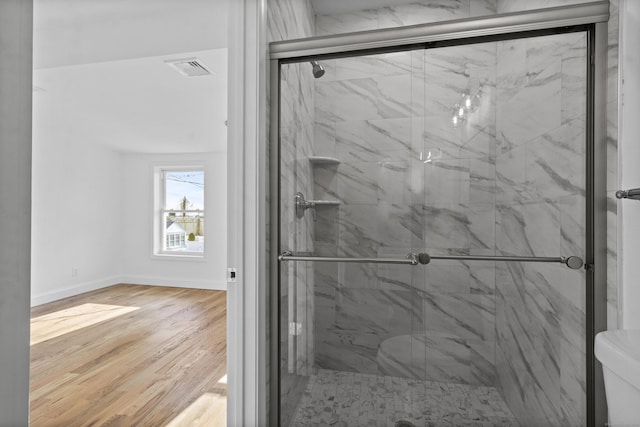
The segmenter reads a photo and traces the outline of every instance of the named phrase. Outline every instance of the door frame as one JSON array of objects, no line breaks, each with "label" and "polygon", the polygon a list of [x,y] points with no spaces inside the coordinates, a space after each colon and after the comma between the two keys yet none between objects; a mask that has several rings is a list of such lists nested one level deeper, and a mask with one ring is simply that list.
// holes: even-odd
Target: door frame
[{"label": "door frame", "polygon": [[229,36],[228,53],[229,61],[227,191],[228,212],[227,267],[236,269],[235,281],[227,276],[227,369],[228,377],[227,426],[265,426],[267,414],[267,357],[266,344],[267,338],[266,273],[267,187],[266,132],[266,0],[229,0]]}]

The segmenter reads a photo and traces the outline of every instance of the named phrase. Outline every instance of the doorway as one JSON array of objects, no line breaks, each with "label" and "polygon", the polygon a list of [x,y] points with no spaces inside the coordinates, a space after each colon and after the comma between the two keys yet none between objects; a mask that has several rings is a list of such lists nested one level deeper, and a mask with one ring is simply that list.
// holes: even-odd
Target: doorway
[{"label": "doorway", "polygon": [[[118,305],[125,311],[138,305],[85,301],[77,307],[70,305],[79,294],[95,299],[104,290],[135,292],[135,286],[181,288],[186,295],[193,289],[214,295],[226,291],[226,191],[227,51],[226,2],[190,1],[186,3],[157,2],[153,4],[97,2],[90,4],[65,0],[34,3],[33,161],[32,260],[32,302],[35,319],[67,310],[93,310],[84,304]],[[169,191],[161,192],[160,170],[176,171],[173,181],[202,189],[203,198],[192,191],[169,197]],[[141,312],[136,310],[82,328],[72,334],[108,325]],[[40,313],[37,309],[64,300],[64,307]],[[32,345],[39,346],[66,339],[64,334]],[[210,380],[218,383],[224,375]],[[219,303],[214,309],[224,312]]]}]

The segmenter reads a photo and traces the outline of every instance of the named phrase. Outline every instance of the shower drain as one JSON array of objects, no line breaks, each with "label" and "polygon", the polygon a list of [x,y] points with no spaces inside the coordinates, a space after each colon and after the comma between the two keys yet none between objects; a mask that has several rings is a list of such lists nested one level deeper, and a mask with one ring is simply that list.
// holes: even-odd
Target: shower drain
[{"label": "shower drain", "polygon": [[416,427],[414,424],[408,421],[404,420],[400,420],[395,423],[395,427]]}]

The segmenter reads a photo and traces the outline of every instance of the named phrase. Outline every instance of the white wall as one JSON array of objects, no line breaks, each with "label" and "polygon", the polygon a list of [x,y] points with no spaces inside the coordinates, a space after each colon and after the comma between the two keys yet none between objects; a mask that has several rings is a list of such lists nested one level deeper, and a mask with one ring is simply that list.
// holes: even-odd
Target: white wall
[{"label": "white wall", "polygon": [[[120,234],[122,241],[120,252],[122,259],[122,281],[128,283],[191,287],[205,289],[226,289],[226,152],[183,154],[124,154],[123,175],[122,229]],[[152,242],[153,234],[153,169],[157,166],[202,164],[206,166],[205,180],[205,259],[162,259],[153,256]]]},{"label": "white wall", "polygon": [[119,237],[122,184],[121,171],[121,155],[109,149],[96,145],[84,143],[74,137],[72,123],[66,123],[59,132],[52,132],[47,128],[38,125],[38,119],[48,111],[40,107],[37,92],[34,101],[32,211],[32,304],[36,305],[117,283],[120,275],[117,255],[123,240]]},{"label": "white wall", "polygon": [[[621,85],[622,101],[620,117],[620,141],[619,148],[621,189],[640,188],[640,110],[640,1],[622,0],[620,18],[621,22],[620,61],[622,83]],[[640,329],[640,275],[637,264],[640,260],[640,201],[632,200],[623,200],[618,203],[622,226],[620,231],[622,255],[622,285],[621,292],[623,329]]]},{"label": "white wall", "polygon": [[[32,243],[32,305],[37,305],[122,282],[135,284],[173,286],[206,289],[226,289],[226,153],[177,154],[126,154],[93,144],[86,144],[74,138],[71,125],[67,124],[68,132],[54,136],[37,126],[39,115],[47,113],[38,109],[36,97],[34,116]],[[153,166],[197,162],[207,165],[206,185],[205,259],[178,260],[152,257]]]},{"label": "white wall", "polygon": [[0,247],[0,426],[28,426],[29,406],[29,361],[30,223],[31,138],[32,24],[32,0],[1,0],[0,6],[0,106],[0,233],[2,237]]}]

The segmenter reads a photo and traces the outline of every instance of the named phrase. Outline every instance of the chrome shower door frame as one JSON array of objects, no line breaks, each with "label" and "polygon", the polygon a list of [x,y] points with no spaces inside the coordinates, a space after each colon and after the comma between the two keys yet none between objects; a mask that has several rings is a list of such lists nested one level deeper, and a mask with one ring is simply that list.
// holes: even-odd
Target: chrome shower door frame
[{"label": "chrome shower door frame", "polygon": [[607,423],[607,413],[602,369],[593,352],[594,335],[606,328],[607,317],[606,254],[607,227],[606,220],[606,104],[607,68],[607,34],[609,14],[609,1],[597,2],[442,22],[270,43],[269,55],[270,89],[270,228],[269,259],[270,265],[269,414],[269,426],[279,426],[280,394],[280,279],[279,256],[284,249],[280,245],[280,81],[282,64],[322,59],[380,53],[412,49],[466,44],[575,31],[578,27],[587,34],[587,55],[586,210],[586,317],[585,321],[586,339],[586,390],[587,426],[593,427]]}]

